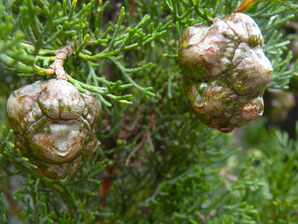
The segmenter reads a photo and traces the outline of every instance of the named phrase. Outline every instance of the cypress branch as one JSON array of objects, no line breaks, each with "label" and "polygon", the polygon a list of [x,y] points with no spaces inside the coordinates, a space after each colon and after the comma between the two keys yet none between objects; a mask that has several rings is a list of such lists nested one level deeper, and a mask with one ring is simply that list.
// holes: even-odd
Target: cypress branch
[{"label": "cypress branch", "polygon": [[[96,126],[96,134],[101,143],[93,157],[85,161],[80,169],[67,180],[52,180],[35,172],[35,166],[15,148],[13,131],[4,127],[0,137],[0,223],[48,223],[221,223],[297,223],[297,140],[291,139],[290,135],[267,124],[269,118],[264,117],[231,134],[222,134],[208,127],[195,117],[189,107],[182,85],[182,74],[177,62],[179,38],[184,29],[195,24],[210,25],[215,17],[223,18],[236,10],[241,2],[234,0],[175,0],[153,1],[138,0],[126,1],[106,1],[0,0],[0,108],[0,126],[6,126],[7,122],[5,107],[7,97],[20,86],[47,79],[49,75],[58,75],[52,63],[60,63],[69,82],[82,92],[90,91],[99,98],[103,106],[99,121]],[[298,63],[289,49],[291,39],[284,34],[283,25],[294,20],[297,10],[297,4],[288,0],[257,1],[245,8],[245,13],[253,18],[259,26],[264,38],[264,52],[271,61],[274,71],[268,87],[293,91],[293,78],[297,76]],[[73,42],[73,54],[61,57],[54,52]]]}]

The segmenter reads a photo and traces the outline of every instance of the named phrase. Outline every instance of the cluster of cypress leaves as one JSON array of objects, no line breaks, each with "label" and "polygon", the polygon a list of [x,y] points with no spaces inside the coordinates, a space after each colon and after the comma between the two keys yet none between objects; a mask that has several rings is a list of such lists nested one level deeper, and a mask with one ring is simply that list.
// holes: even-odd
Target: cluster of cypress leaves
[{"label": "cluster of cypress leaves", "polygon": [[[241,2],[234,0],[170,0],[158,1],[136,0],[108,1],[0,0],[0,52],[1,108],[5,108],[5,101],[9,93],[22,85],[46,79],[49,74],[47,68],[55,59],[55,51],[63,46],[73,42],[76,52],[65,61],[65,70],[68,74],[68,80],[81,91],[90,90],[100,99],[104,106],[100,121],[97,126],[97,136],[101,143],[95,155],[84,163],[83,167],[67,181],[56,181],[37,175],[32,164],[19,153],[17,157],[10,152],[13,147],[13,131],[3,127],[0,139],[0,223],[212,223],[297,223],[297,170],[298,144],[286,134],[274,129],[265,130],[262,120],[254,122],[244,130],[246,138],[241,138],[241,149],[236,142],[236,134],[225,135],[207,127],[196,118],[189,108],[182,87],[181,72],[177,63],[177,53],[179,37],[183,29],[196,23],[211,23],[213,18],[231,14]],[[274,72],[269,88],[287,89],[291,77],[297,76],[298,62],[289,67],[292,57],[287,48],[289,42],[280,30],[283,25],[294,18],[298,6],[290,1],[258,1],[247,12],[259,25],[264,37],[264,51],[273,64]],[[1,110],[1,126],[6,125],[5,116]]]}]

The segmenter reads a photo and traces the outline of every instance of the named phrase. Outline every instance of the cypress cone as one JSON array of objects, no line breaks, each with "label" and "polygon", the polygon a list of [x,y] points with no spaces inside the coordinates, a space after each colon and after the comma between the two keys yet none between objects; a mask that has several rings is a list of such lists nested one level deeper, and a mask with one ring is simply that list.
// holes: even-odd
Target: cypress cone
[{"label": "cypress cone", "polygon": [[263,43],[263,38],[260,29],[252,18],[242,13],[235,13],[223,19],[215,18],[211,26],[199,25],[188,27],[183,33],[179,43],[178,62],[183,73],[183,83],[185,91],[189,104],[198,118],[207,125],[223,132],[230,132],[236,127],[242,126],[262,115],[264,107],[262,97],[267,84],[270,80],[273,70],[270,62],[264,54],[262,49]]},{"label": "cypress cone", "polygon": [[53,80],[40,81],[22,87],[11,94],[7,102],[7,112],[10,125],[14,131],[16,139],[16,148],[20,149],[23,156],[29,158],[30,162],[38,166],[37,172],[48,177],[56,179],[64,179],[69,177],[79,168],[83,161],[83,159],[92,155],[98,146],[98,141],[95,135],[94,126],[98,119],[101,108],[100,101],[89,92],[85,93],[81,93],[70,83],[64,80]]}]

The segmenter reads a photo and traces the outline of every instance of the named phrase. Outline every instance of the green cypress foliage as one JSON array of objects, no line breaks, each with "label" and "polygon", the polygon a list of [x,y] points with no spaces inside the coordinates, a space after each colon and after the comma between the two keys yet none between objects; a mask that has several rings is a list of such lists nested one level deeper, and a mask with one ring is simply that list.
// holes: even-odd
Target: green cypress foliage
[{"label": "green cypress foliage", "polygon": [[[242,2],[237,0],[164,0],[160,1],[134,0],[110,1],[88,0],[0,0],[0,123],[2,130],[0,137],[0,223],[153,223],[232,224],[297,223],[298,178],[297,173],[298,144],[285,133],[275,128],[265,129],[266,117],[253,122],[244,128],[237,129],[230,134],[224,134],[208,127],[195,117],[188,105],[182,85],[182,74],[177,62],[178,39],[185,28],[198,23],[211,24],[213,19],[231,14]],[[64,65],[68,80],[82,92],[86,90],[93,92],[104,105],[96,130],[100,144],[95,154],[68,180],[53,180],[42,176],[34,171],[35,167],[18,150],[16,155],[10,151],[14,148],[12,131],[7,126],[5,107],[7,96],[23,85],[46,79],[53,71],[48,67],[55,61],[55,51],[70,43],[74,44],[74,53],[66,58]],[[288,49],[290,41],[283,32],[283,25],[296,19],[298,7],[294,0],[257,0],[245,13],[256,21],[264,37],[264,52],[271,61],[274,71],[269,87],[279,89],[289,89],[290,79],[298,76],[298,63]],[[296,140],[298,136],[298,124],[296,124]]]}]

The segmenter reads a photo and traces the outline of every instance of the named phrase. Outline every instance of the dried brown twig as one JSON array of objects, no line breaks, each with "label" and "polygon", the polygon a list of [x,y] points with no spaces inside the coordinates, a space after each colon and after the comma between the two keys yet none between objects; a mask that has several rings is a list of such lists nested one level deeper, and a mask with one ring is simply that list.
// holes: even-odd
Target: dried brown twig
[{"label": "dried brown twig", "polygon": [[142,138],[140,142],[131,152],[126,159],[125,164],[127,166],[129,166],[132,155],[133,156],[141,149],[143,148],[146,142],[148,142],[149,146],[149,148],[153,151],[155,151],[154,146],[151,139],[151,130],[155,130],[155,121],[156,113],[153,112],[150,119],[149,123],[147,127],[142,133]]}]

